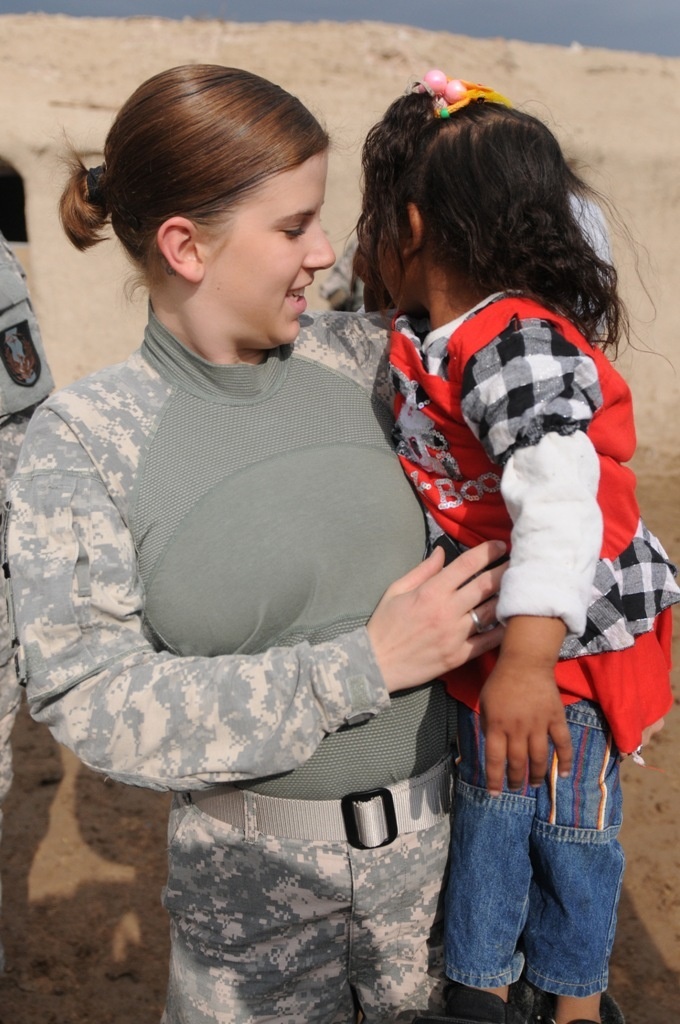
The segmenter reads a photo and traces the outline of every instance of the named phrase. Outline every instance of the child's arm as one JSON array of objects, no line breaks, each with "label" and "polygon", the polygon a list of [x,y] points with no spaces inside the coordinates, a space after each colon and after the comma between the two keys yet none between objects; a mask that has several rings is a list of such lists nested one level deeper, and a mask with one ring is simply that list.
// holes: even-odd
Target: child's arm
[{"label": "child's arm", "polygon": [[565,623],[559,618],[518,615],[508,621],[497,664],[483,687],[480,697],[481,718],[486,742],[486,773],[488,791],[495,795],[501,792],[505,771],[509,789],[519,789],[525,784],[529,764],[529,785],[539,785],[543,780],[548,768],[548,739],[552,739],[558,759],[560,774],[568,774],[571,768],[572,751],[570,737],[560,696],[555,682],[554,669],[566,631]]},{"label": "child's arm", "polygon": [[571,742],[553,671],[567,630],[578,636],[585,628],[592,583],[602,540],[602,516],[597,500],[599,462],[587,435],[579,431],[571,435],[547,434],[535,445],[515,451],[504,467],[501,490],[513,522],[510,567],[502,583],[497,615],[508,625],[497,665],[481,691],[482,724],[486,739],[487,786],[490,792],[500,792],[505,767],[509,788],[519,789],[525,782],[528,764],[530,785],[540,785],[547,771],[548,738],[554,742],[560,774],[568,774],[571,766]]},{"label": "child's arm", "polygon": [[509,626],[498,665],[487,681],[481,696],[487,742],[488,788],[498,793],[507,763],[508,785],[517,788],[523,784],[528,766],[531,782],[542,782],[549,735],[555,741],[563,772],[570,756],[564,713],[553,673],[560,646],[567,632],[580,637],[585,630],[593,580],[602,543],[602,515],[598,503],[599,459],[586,433],[603,400],[595,360],[564,338],[552,322],[528,320],[513,321],[496,339],[469,359],[463,371],[461,407],[466,422],[493,462],[502,467],[501,493],[513,523],[510,566],[503,580],[497,611],[499,620]]}]

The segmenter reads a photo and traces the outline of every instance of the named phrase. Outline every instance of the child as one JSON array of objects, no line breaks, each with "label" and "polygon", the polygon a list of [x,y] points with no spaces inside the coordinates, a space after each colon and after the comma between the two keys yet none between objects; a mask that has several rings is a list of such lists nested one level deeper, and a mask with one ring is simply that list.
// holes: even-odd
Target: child
[{"label": "child", "polygon": [[569,166],[548,128],[491,90],[432,71],[408,94],[394,102],[368,135],[363,154],[364,189],[357,264],[369,295],[390,297],[395,308],[390,353],[395,391],[395,438],[403,466],[426,509],[432,544],[446,534],[457,553],[485,538],[512,540],[510,567],[502,581],[497,615],[507,626],[499,654],[484,655],[448,681],[448,692],[459,701],[459,758],[446,924],[446,969],[451,982],[445,1020],[491,1024],[525,1019],[507,1000],[509,987],[523,971],[536,988],[555,995],[555,1024],[599,1023],[624,861],[617,837],[621,820],[620,755],[636,751],[669,709],[670,608],[680,597],[665,551],[640,520],[629,462],[635,445],[630,390],[603,353],[614,352],[627,323],[613,267],[598,254],[578,216],[593,196]]}]

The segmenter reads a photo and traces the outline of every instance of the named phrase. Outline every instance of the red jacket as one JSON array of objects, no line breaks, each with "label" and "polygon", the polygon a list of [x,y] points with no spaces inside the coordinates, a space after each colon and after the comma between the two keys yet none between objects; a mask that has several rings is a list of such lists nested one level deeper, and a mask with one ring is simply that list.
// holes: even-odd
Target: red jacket
[{"label": "red jacket", "polygon": [[[502,333],[514,320],[540,319],[550,321],[561,335],[595,362],[603,398],[602,406],[595,412],[587,432],[600,459],[598,501],[603,514],[604,530],[601,557],[614,560],[630,546],[640,520],[633,472],[623,464],[633,457],[636,441],[630,389],[600,349],[593,347],[570,322],[529,299],[507,297],[490,303],[461,324],[448,341],[448,380],[424,371],[421,355],[411,339],[393,330],[389,362],[409,379],[422,384],[428,400],[421,409],[447,441],[464,479],[444,481],[441,469],[428,467],[427,460],[417,465],[400,455],[404,469],[417,486],[421,500],[445,532],[468,547],[487,539],[500,539],[509,544],[512,524],[498,486],[493,485],[502,471],[489,457],[462,417],[461,404],[465,367],[473,356]],[[671,623],[669,608],[656,618],[654,630],[637,637],[632,648],[559,661],[555,675],[565,704],[585,698],[598,702],[607,718],[620,751],[630,752],[640,745],[642,729],[665,715],[672,704],[669,678]],[[457,670],[446,680],[450,694],[478,710],[479,691],[497,659],[494,651]],[[455,493],[473,493],[476,500],[451,501],[455,507],[440,509],[443,486]],[[398,416],[404,403],[404,397],[397,393],[394,415]]]}]

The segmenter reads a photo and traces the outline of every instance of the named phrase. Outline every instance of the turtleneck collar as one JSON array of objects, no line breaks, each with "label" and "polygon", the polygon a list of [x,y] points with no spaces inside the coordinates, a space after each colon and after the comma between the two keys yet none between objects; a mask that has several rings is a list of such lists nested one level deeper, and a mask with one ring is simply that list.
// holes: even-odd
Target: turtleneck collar
[{"label": "turtleneck collar", "polygon": [[164,380],[199,397],[216,401],[232,402],[256,400],[269,394],[284,378],[291,347],[286,344],[265,353],[265,360],[259,364],[240,363],[232,364],[219,364],[211,363],[189,349],[174,336],[157,318],[150,307],[148,320],[141,349],[142,355]]}]

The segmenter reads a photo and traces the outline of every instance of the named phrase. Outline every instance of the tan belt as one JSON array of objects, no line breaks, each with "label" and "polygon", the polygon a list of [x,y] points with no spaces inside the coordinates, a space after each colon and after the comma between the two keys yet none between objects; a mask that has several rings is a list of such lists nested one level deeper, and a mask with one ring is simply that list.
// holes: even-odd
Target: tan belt
[{"label": "tan belt", "polygon": [[346,842],[359,849],[371,849],[390,844],[398,835],[429,828],[449,813],[451,792],[451,759],[447,757],[421,775],[382,788],[360,793],[352,793],[339,800],[292,800],[269,796],[230,786],[217,787],[189,794],[193,804],[203,812],[236,828],[245,829],[247,820],[262,834],[284,838],[338,842]]}]

